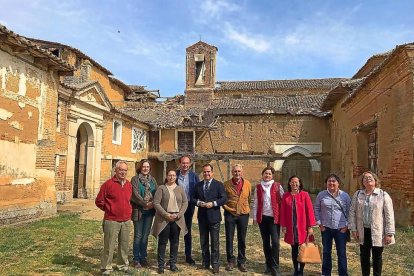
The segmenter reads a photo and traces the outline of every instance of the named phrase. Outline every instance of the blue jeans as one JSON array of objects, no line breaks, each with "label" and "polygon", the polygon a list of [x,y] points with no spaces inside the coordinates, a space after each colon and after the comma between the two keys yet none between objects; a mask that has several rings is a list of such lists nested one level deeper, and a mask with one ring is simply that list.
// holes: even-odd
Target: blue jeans
[{"label": "blue jeans", "polygon": [[154,215],[150,214],[142,214],[141,218],[137,221],[134,221],[134,230],[133,253],[133,260],[140,262],[146,259],[147,255],[147,251],[148,239],[153,220]]},{"label": "blue jeans", "polygon": [[332,243],[334,239],[336,247],[338,261],[338,276],[348,276],[347,268],[346,245],[347,236],[346,232],[342,233],[339,229],[332,229],[325,226],[325,230],[321,233],[322,237],[323,251],[322,275],[326,276],[330,276],[332,269]]}]

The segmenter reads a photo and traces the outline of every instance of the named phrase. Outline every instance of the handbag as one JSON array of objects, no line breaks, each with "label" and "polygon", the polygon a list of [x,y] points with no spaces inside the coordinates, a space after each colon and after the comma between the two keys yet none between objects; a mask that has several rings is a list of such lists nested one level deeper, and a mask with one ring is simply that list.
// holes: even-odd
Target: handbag
[{"label": "handbag", "polygon": [[298,259],[297,257],[298,262],[308,264],[319,264],[322,262],[321,257],[321,251],[320,246],[313,241],[314,242],[309,242],[309,240],[310,236],[314,239],[313,235],[309,235],[308,234],[306,241],[301,245],[300,246],[299,250]]},{"label": "handbag", "polygon": [[[339,206],[342,212],[345,217],[345,219],[348,219],[342,206],[338,200],[329,193],[328,193],[330,197],[332,197]],[[347,242],[351,242],[351,234],[349,228],[346,231],[346,240]]]}]

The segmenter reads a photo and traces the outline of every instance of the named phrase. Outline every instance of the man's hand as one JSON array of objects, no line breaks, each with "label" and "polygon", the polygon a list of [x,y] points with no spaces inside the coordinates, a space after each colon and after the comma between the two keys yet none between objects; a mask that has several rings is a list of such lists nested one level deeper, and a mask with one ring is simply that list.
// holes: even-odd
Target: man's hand
[{"label": "man's hand", "polygon": [[205,207],[209,209],[210,208],[214,207],[214,206],[213,202],[207,202],[209,203],[205,203]]},{"label": "man's hand", "polygon": [[325,227],[321,224],[319,226],[321,232],[325,231]]}]

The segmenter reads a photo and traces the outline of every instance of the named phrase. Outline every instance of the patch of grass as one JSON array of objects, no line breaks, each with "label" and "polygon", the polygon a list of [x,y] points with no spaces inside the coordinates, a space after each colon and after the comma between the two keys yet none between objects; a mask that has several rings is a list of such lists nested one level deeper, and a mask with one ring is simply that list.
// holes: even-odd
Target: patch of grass
[{"label": "patch of grass", "polygon": [[[62,214],[56,217],[22,225],[0,228],[0,275],[100,275],[99,266],[102,247],[102,236],[101,223],[96,221],[81,220],[77,214]],[[384,269],[383,275],[414,275],[414,258],[412,252],[411,245],[414,240],[414,227],[407,227],[397,229],[397,244],[386,248],[383,253]],[[249,272],[243,275],[261,274],[264,269],[264,256],[260,234],[257,226],[250,225],[248,230],[247,245],[247,264]],[[193,268],[186,265],[183,257],[184,245],[181,237],[179,251],[178,266],[180,271],[174,275],[205,275],[211,273],[198,267]],[[148,247],[148,258],[152,266],[148,269],[132,270],[137,275],[156,275],[156,253],[157,243],[155,238],[151,236]],[[350,275],[360,275],[358,245],[353,242],[347,245],[348,253],[348,263]],[[290,246],[282,243],[280,254],[280,262],[282,275],[292,275],[292,268],[290,254]],[[239,271],[228,272],[223,269],[226,262],[224,225],[221,225],[220,246],[222,268],[220,275],[240,275]],[[198,224],[193,224],[193,245],[194,257],[198,265],[202,262],[199,247]],[[320,275],[320,265],[306,265],[305,270],[306,275]],[[131,238],[130,259],[132,259],[132,231]],[[318,231],[315,231],[317,241],[321,240]],[[113,275],[124,275],[115,270]],[[334,274],[337,268],[334,260]],[[235,252],[237,255],[237,246],[235,242]],[[166,268],[166,274],[172,274]],[[113,259],[116,260],[116,253]]]}]

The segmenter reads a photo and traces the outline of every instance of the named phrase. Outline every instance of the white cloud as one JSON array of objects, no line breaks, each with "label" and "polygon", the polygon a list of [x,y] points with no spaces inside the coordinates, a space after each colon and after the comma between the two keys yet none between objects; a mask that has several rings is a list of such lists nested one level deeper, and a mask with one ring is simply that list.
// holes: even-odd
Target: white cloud
[{"label": "white cloud", "polygon": [[260,52],[265,52],[269,50],[270,46],[269,42],[259,35],[255,35],[251,33],[238,31],[229,23],[226,23],[226,28],[223,30],[226,37],[227,38],[243,47],[248,48],[257,52],[262,53]]},{"label": "white cloud", "polygon": [[201,3],[201,10],[211,17],[217,17],[221,15],[222,13],[227,12],[232,12],[237,11],[241,9],[241,7],[233,2],[224,0],[208,0]]}]

